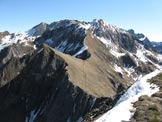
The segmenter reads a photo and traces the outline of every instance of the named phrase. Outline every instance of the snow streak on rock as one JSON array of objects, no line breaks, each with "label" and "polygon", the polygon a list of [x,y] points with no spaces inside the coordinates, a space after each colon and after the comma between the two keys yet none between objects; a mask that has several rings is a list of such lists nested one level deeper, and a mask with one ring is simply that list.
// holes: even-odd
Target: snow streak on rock
[{"label": "snow streak on rock", "polygon": [[88,46],[84,45],[78,52],[73,55],[74,56],[76,57],[77,56],[81,54],[85,51],[88,50]]}]

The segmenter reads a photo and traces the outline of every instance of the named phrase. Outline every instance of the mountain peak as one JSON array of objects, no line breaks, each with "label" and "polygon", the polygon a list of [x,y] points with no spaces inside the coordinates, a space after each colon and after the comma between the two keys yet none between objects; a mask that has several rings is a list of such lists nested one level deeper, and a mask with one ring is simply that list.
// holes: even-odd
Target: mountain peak
[{"label": "mountain peak", "polygon": [[145,41],[149,39],[142,33],[134,33],[136,32],[132,29],[129,29],[128,32],[133,35],[138,39],[141,41]]},{"label": "mountain peak", "polygon": [[92,23],[93,22],[97,22],[102,23],[106,22],[102,19],[93,19]]},{"label": "mountain peak", "polygon": [[41,22],[41,23],[35,26],[31,29],[28,31],[27,30],[28,35],[33,36],[39,36],[43,34],[47,28],[48,24],[47,24],[43,22]]},{"label": "mountain peak", "polygon": [[132,29],[130,29],[127,31],[131,34],[135,34],[135,31]]},{"label": "mountain peak", "polygon": [[100,26],[104,26],[109,25],[107,22],[102,19],[95,19],[90,23],[93,25],[97,25],[98,24]]}]

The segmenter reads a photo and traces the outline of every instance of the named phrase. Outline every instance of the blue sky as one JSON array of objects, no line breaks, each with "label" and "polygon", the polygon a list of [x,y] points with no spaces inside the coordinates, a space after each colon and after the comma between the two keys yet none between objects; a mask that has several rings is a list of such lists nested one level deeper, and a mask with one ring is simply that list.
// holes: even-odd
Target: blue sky
[{"label": "blue sky", "polygon": [[83,21],[91,21],[94,19],[99,19],[101,18],[108,22],[108,23],[116,25],[122,28],[127,29],[133,28],[136,32],[143,33],[148,36],[151,40],[158,41],[162,40],[162,9],[161,4],[162,6],[162,0],[0,0],[0,13],[1,17],[0,22],[0,31],[9,30],[10,32],[21,31],[25,31],[38,24],[41,22],[51,23],[51,22],[60,20],[65,19],[75,19]]}]

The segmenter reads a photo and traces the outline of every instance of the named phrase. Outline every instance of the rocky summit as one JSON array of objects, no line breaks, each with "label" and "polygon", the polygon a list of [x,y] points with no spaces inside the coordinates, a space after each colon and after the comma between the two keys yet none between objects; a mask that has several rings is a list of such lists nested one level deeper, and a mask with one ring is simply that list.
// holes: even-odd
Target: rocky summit
[{"label": "rocky summit", "polygon": [[[7,31],[0,33],[0,122],[94,122],[111,122],[132,121],[136,122],[158,120],[160,120],[155,122],[160,122],[161,118],[161,88],[162,84],[161,79],[162,64],[161,45],[160,43],[151,42],[144,34],[137,33],[132,29],[126,30],[110,24],[101,19],[97,20],[96,19],[91,22],[87,22],[75,20],[62,20],[48,24],[43,22],[37,25],[25,32],[19,33],[10,33]],[[125,113],[124,116],[116,118],[114,115],[122,116],[118,112],[124,109]],[[143,116],[144,111],[148,111],[147,119]],[[146,102],[148,104],[143,106]]]}]

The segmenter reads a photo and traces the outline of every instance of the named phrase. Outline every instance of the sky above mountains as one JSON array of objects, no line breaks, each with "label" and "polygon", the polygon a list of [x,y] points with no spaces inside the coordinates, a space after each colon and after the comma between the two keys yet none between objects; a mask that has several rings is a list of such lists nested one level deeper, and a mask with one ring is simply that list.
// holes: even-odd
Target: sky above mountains
[{"label": "sky above mountains", "polygon": [[41,22],[51,23],[51,22],[60,20],[65,19],[72,19],[84,21],[91,21],[94,19],[103,19],[109,23],[125,29],[133,29],[136,31],[134,32],[143,33],[152,41],[162,41],[162,13],[161,15],[162,9],[162,0],[105,0],[45,0],[0,0],[0,13],[1,17],[0,22],[0,31],[9,30],[10,32],[25,31],[38,24]]}]

